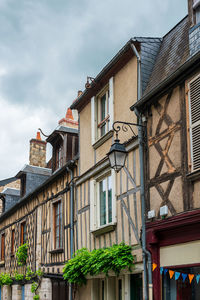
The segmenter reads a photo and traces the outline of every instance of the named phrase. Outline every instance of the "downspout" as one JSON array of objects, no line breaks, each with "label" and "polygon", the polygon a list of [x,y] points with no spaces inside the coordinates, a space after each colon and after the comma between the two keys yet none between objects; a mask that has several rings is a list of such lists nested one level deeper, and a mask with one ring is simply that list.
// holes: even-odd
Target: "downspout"
[{"label": "downspout", "polygon": [[[67,172],[71,173],[70,174],[70,208],[70,255],[72,259],[74,252],[74,213],[73,215],[74,207],[74,181],[73,183],[74,175],[73,170],[67,167]],[[73,300],[73,295],[72,286],[73,285],[69,284],[69,300]]]},{"label": "downspout", "polygon": [[[140,175],[141,197],[141,203],[142,225],[142,250],[143,254],[144,276],[144,299],[147,300],[152,300],[153,298],[152,272],[152,267],[151,254],[146,248],[146,236],[145,215],[145,197],[144,176],[144,148],[143,127],[138,125],[138,135],[139,146],[140,168]],[[137,100],[140,100],[141,96],[141,58],[134,44],[130,44],[133,51],[137,58]],[[142,125],[142,119],[141,115],[137,109],[135,108],[134,110],[136,115],[138,118],[138,124]],[[148,281],[147,278],[147,271],[146,254],[148,258]]]}]

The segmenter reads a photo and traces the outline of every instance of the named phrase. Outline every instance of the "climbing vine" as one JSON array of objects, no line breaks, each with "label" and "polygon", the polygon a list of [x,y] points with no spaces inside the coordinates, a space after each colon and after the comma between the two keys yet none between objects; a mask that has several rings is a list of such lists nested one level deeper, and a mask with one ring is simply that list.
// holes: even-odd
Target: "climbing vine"
[{"label": "climbing vine", "polygon": [[22,244],[24,245],[19,246],[19,247],[16,253],[17,262],[19,266],[23,266],[26,265],[26,261],[28,256],[28,247],[29,247],[27,243]]},{"label": "climbing vine", "polygon": [[109,271],[114,271],[117,276],[119,275],[121,270],[127,267],[131,270],[131,267],[134,266],[134,259],[131,252],[131,247],[123,243],[106,248],[100,249],[95,249],[91,252],[87,250],[89,249],[83,248],[77,251],[72,259],[67,262],[63,270],[63,275],[64,279],[71,283],[75,283],[81,285],[86,283],[86,275],[95,275],[103,273],[107,276]]}]

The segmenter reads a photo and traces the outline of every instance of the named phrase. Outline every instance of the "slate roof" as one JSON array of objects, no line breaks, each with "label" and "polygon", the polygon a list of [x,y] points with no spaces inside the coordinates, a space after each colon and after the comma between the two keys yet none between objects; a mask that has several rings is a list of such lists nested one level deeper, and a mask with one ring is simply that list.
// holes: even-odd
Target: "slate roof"
[{"label": "slate roof", "polygon": [[3,186],[8,184],[12,182],[17,180],[17,178],[15,177],[10,177],[12,178],[8,178],[6,179],[0,180],[0,186]]},{"label": "slate roof", "polygon": [[17,173],[16,177],[18,178],[23,174],[27,173],[31,173],[38,174],[46,176],[50,176],[52,172],[51,169],[47,168],[40,167],[36,166],[28,165],[27,164]]},{"label": "slate roof", "polygon": [[12,188],[5,188],[2,192],[1,194],[7,195],[20,196],[20,190]]},{"label": "slate roof", "polygon": [[67,127],[60,125],[62,126],[57,127],[48,137],[46,140],[46,141],[51,143],[51,142],[59,132],[67,133],[78,134],[78,129]]},{"label": "slate roof", "polygon": [[145,95],[147,94],[159,84],[178,69],[182,65],[189,59],[189,19],[187,15],[183,20],[182,20],[163,37],[161,45],[155,63],[154,67],[144,94]]}]

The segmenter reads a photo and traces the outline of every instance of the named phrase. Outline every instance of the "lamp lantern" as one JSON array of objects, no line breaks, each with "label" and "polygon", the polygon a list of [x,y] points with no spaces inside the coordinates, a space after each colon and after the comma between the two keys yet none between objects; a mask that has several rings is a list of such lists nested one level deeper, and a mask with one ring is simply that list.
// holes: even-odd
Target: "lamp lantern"
[{"label": "lamp lantern", "polygon": [[109,153],[107,154],[109,158],[111,168],[112,168],[117,172],[118,172],[124,167],[126,158],[127,156],[127,152],[124,145],[120,143],[119,139],[117,139],[113,142],[115,143],[111,145],[111,147]]}]

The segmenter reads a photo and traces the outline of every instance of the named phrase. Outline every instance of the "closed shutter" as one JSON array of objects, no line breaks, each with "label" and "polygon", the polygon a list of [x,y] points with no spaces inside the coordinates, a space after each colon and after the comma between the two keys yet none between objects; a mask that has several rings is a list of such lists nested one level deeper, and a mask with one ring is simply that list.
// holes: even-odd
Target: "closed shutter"
[{"label": "closed shutter", "polygon": [[109,81],[109,112],[108,112],[110,117],[109,122],[109,130],[112,130],[112,126],[114,121],[114,88],[113,77],[111,77]]},{"label": "closed shutter", "polygon": [[114,169],[113,168],[111,172],[112,188],[112,222],[116,223],[115,222],[117,221],[116,210],[116,173]]},{"label": "closed shutter", "polygon": [[97,115],[96,108],[95,97],[92,97],[91,100],[91,140],[92,146],[96,141],[97,125]]},{"label": "closed shutter", "polygon": [[194,171],[200,168],[200,76],[199,76],[193,80],[189,83],[189,97],[190,117],[190,133],[191,151],[192,171]]},{"label": "closed shutter", "polygon": [[95,230],[97,226],[96,203],[96,182],[95,180],[91,180],[90,183],[90,229],[91,231]]}]

